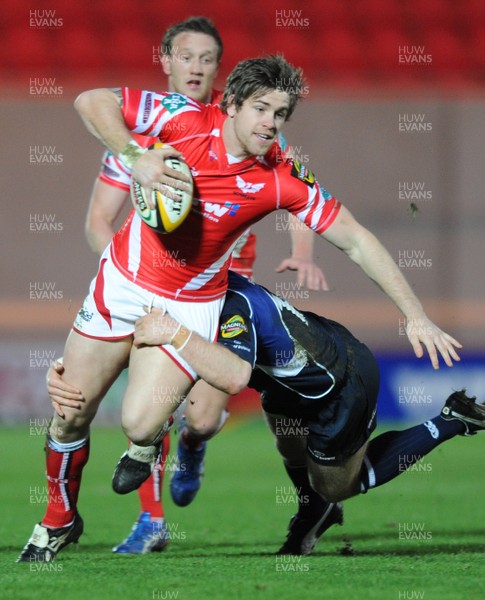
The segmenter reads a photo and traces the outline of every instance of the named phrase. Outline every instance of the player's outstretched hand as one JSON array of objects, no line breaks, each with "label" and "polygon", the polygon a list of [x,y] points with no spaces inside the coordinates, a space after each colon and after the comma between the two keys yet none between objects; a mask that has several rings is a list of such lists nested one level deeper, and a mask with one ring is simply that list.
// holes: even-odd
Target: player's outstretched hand
[{"label": "player's outstretched hand", "polygon": [[315,263],[310,260],[295,258],[287,258],[280,263],[276,269],[276,272],[281,272],[288,270],[297,271],[297,284],[300,286],[304,286],[310,290],[315,291],[328,291],[329,289],[324,273]]},{"label": "player's outstretched hand", "polygon": [[46,377],[46,381],[48,393],[55,411],[63,419],[65,415],[61,407],[66,406],[71,408],[80,409],[84,398],[80,390],[69,384],[63,380],[62,376],[64,372],[64,368],[62,362],[62,357],[52,364],[47,373]]},{"label": "player's outstretched hand", "polygon": [[424,353],[423,346],[427,349],[432,365],[434,369],[439,369],[439,364],[438,351],[448,368],[453,366],[453,361],[457,362],[461,359],[454,348],[463,348],[459,342],[436,326],[433,322],[426,317],[419,317],[421,318],[408,319],[406,326],[406,333],[417,357],[421,358]]},{"label": "player's outstretched hand", "polygon": [[165,159],[172,157],[182,157],[182,153],[167,145],[162,146],[164,147],[152,149],[144,153],[135,163],[132,170],[132,177],[142,185],[145,191],[146,198],[152,209],[154,208],[151,197],[151,191],[154,189],[158,190],[175,200],[177,199],[176,195],[171,192],[167,185],[186,192],[190,192],[191,188],[187,184],[191,182],[186,175],[179,171],[171,168],[165,163]]},{"label": "player's outstretched hand", "polygon": [[[149,313],[137,320],[135,324],[134,343],[136,346],[147,345],[161,345],[170,343],[179,326],[179,323],[163,311],[157,308],[153,307]],[[148,307],[144,307],[146,311]]]}]

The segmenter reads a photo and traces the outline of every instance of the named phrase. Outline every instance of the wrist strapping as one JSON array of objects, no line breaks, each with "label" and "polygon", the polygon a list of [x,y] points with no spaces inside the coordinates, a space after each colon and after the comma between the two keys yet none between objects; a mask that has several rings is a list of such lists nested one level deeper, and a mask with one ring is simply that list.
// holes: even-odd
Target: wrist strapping
[{"label": "wrist strapping", "polygon": [[127,143],[120,153],[118,155],[118,159],[126,166],[131,169],[140,156],[147,152],[147,149],[140,146],[135,140],[131,140],[131,141]]},{"label": "wrist strapping", "polygon": [[192,334],[192,331],[188,329],[181,324],[179,324],[175,332],[170,341],[170,344],[178,351],[182,350],[188,342]]},{"label": "wrist strapping", "polygon": [[193,332],[190,330],[188,335],[185,340],[180,347],[176,348],[175,349],[179,352],[183,350],[185,348],[189,341],[191,337]]}]

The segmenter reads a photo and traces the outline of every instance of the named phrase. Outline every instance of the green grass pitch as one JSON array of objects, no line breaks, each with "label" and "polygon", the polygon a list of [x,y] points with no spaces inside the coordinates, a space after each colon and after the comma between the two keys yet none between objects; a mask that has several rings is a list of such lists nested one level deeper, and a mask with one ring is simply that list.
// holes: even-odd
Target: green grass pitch
[{"label": "green grass pitch", "polygon": [[[377,599],[471,600],[485,598],[484,556],[485,546],[485,485],[483,471],[484,434],[469,438],[457,437],[425,457],[419,467],[382,487],[345,503],[345,526],[330,529],[310,557],[276,558],[274,553],[285,538],[287,523],[294,511],[291,487],[268,432],[260,419],[230,421],[223,433],[209,443],[204,484],[194,505],[181,509],[173,505],[167,488],[165,494],[166,518],[173,536],[165,552],[141,556],[116,556],[110,548],[126,536],[138,512],[136,495],[116,496],[110,489],[111,474],[125,443],[120,430],[93,427],[91,457],[84,476],[79,505],[86,529],[77,547],[67,547],[52,564],[17,564],[13,562],[45,509],[45,484],[43,474],[43,436],[27,427],[2,430],[1,536],[0,598],[16,600],[90,600],[174,598],[178,600],[285,598],[344,600]],[[172,436],[172,450],[177,438]]]}]

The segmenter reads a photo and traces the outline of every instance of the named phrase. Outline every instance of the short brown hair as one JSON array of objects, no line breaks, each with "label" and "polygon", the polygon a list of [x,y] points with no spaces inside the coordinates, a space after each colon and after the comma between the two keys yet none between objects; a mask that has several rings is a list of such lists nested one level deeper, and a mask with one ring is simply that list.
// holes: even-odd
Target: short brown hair
[{"label": "short brown hair", "polygon": [[290,117],[303,93],[305,88],[305,83],[302,70],[288,63],[282,55],[267,55],[269,56],[244,60],[237,65],[227,78],[223,98],[220,104],[222,110],[226,113],[230,97],[232,97],[236,107],[240,108],[245,100],[255,95],[264,95],[270,91],[277,90],[289,93],[290,103],[286,119]]}]

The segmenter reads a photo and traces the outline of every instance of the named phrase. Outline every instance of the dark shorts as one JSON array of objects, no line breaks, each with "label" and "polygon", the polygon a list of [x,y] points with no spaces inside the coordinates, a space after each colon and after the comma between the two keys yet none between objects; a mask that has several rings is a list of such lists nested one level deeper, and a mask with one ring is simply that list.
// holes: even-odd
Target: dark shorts
[{"label": "dark shorts", "polygon": [[346,375],[340,391],[330,398],[307,402],[294,392],[287,390],[276,396],[274,393],[262,392],[262,409],[273,415],[286,417],[280,422],[284,425],[277,434],[307,435],[307,450],[312,459],[320,465],[339,465],[357,452],[369,438],[376,425],[376,411],[379,386],[379,371],[377,363],[369,349],[345,330],[343,336],[347,349],[348,361]]}]

